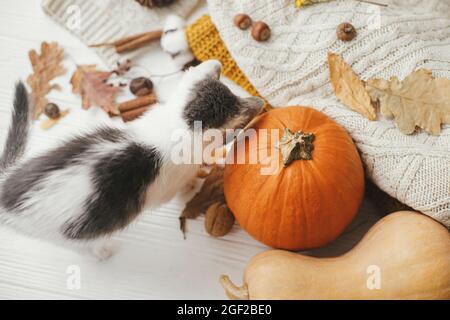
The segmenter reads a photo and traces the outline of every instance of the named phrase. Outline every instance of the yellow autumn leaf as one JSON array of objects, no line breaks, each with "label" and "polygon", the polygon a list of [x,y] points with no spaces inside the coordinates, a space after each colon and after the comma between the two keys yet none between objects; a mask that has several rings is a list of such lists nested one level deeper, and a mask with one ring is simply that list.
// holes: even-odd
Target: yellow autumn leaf
[{"label": "yellow autumn leaf", "polygon": [[303,7],[301,6],[315,4],[323,2],[328,2],[332,0],[295,0],[295,6],[298,8]]},{"label": "yellow autumn leaf", "polygon": [[366,90],[364,84],[348,64],[339,55],[332,53],[328,53],[328,60],[331,84],[336,95],[342,103],[352,110],[361,114],[370,120],[375,120],[376,114],[369,95]]},{"label": "yellow autumn leaf", "polygon": [[373,101],[379,101],[380,109],[382,115],[393,118],[401,132],[408,134],[413,133],[417,126],[434,135],[438,135],[441,130],[441,124],[450,124],[450,80],[445,78],[433,78],[431,70],[421,69],[412,73],[401,82],[395,76],[388,81],[381,79],[372,79],[367,82],[366,89]]},{"label": "yellow autumn leaf", "polygon": [[47,130],[49,129],[59,122],[60,119],[66,116],[69,112],[69,110],[65,110],[61,112],[60,116],[56,119],[49,118],[41,122],[41,127],[43,130]]}]

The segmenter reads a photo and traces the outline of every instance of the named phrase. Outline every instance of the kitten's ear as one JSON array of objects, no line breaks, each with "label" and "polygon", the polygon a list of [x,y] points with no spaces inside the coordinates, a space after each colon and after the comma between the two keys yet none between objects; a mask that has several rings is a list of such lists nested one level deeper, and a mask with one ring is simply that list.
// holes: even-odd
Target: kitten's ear
[{"label": "kitten's ear", "polygon": [[265,102],[262,98],[256,97],[250,97],[246,98],[242,98],[240,99],[241,105],[243,108],[247,109],[260,111],[263,107],[265,103]]}]

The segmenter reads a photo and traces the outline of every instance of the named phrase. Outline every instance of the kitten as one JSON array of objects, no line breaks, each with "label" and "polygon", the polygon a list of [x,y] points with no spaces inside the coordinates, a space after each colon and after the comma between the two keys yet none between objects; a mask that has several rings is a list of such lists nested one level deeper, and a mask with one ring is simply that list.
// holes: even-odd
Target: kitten
[{"label": "kitten", "polygon": [[91,132],[72,138],[61,145],[41,155],[28,159],[21,158],[26,147],[29,124],[29,109],[26,89],[20,82],[16,88],[12,122],[0,163],[0,223],[11,227],[26,234],[73,247],[89,245],[100,258],[107,258],[111,253],[105,240],[112,234],[124,228],[138,216],[144,208],[156,207],[169,200],[182,188],[195,178],[199,164],[176,164],[170,159],[175,143],[171,133],[184,128],[193,138],[194,121],[202,121],[203,130],[214,128],[222,130],[244,127],[262,108],[264,100],[253,97],[244,99],[236,96],[219,81],[221,66],[218,61],[210,60],[190,69],[185,73],[179,86],[167,103],[155,105],[140,118],[123,127],[110,126],[98,128]]}]

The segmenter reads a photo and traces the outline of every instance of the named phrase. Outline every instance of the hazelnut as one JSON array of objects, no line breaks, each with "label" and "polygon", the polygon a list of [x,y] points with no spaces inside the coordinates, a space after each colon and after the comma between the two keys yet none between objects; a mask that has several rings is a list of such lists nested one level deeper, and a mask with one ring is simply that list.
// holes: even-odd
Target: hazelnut
[{"label": "hazelnut", "polygon": [[239,29],[244,30],[248,29],[251,26],[252,22],[251,18],[246,14],[237,14],[234,18],[234,23]]},{"label": "hazelnut", "polygon": [[355,28],[352,24],[346,22],[344,23],[343,23],[338,26],[336,31],[338,39],[342,40],[343,41],[350,41],[354,39],[356,37],[357,33],[356,29]]},{"label": "hazelnut", "polygon": [[149,95],[153,90],[153,85],[152,81],[148,78],[144,77],[139,77],[134,79],[133,79],[130,84],[130,90],[134,95],[138,96],[142,96]]},{"label": "hazelnut", "polygon": [[233,215],[225,203],[215,202],[207,209],[205,219],[205,228],[207,232],[211,235],[215,237],[220,237],[226,235],[232,228],[235,220]]},{"label": "hazelnut", "polygon": [[60,110],[57,104],[53,103],[49,103],[45,106],[44,111],[44,113],[48,118],[53,119],[58,119],[60,116]]},{"label": "hazelnut", "polygon": [[252,37],[257,41],[262,42],[262,41],[266,41],[270,38],[271,34],[270,28],[269,27],[266,23],[262,21],[258,21],[253,24],[251,32]]}]

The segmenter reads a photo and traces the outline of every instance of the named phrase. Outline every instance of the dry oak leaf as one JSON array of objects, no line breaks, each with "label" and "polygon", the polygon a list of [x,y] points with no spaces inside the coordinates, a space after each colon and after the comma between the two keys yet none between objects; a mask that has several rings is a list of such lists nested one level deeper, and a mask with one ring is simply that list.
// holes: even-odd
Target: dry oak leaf
[{"label": "dry oak leaf", "polygon": [[225,203],[225,200],[223,188],[223,179],[224,169],[218,166],[214,166],[210,173],[206,178],[200,190],[186,205],[179,218],[180,220],[180,228],[184,235],[185,232],[185,227],[186,219],[194,219],[203,213],[206,213],[207,209],[214,203],[218,202]]},{"label": "dry oak leaf", "polygon": [[120,114],[115,99],[116,95],[121,91],[121,88],[109,85],[107,81],[113,72],[98,71],[94,65],[82,65],[77,68],[71,79],[72,91],[81,95],[82,99],[82,105],[83,109],[87,109],[94,105],[100,107],[109,114],[116,115]]},{"label": "dry oak leaf", "polygon": [[46,130],[50,129],[51,128],[58,123],[60,119],[64,117],[69,113],[69,109],[61,112],[60,116],[56,119],[49,118],[41,122],[41,129]]},{"label": "dry oak leaf", "polygon": [[84,72],[89,72],[96,71],[96,65],[78,65],[76,70],[73,74],[71,78],[70,82],[72,86],[72,92],[76,94],[81,94],[81,85]]},{"label": "dry oak leaf", "polygon": [[366,88],[373,101],[379,101],[380,109],[382,115],[393,118],[401,132],[405,134],[412,134],[417,126],[434,135],[438,135],[441,130],[441,124],[450,124],[450,80],[445,78],[433,78],[431,70],[419,69],[411,74],[402,81],[395,77],[391,78],[389,81],[381,79],[372,79],[367,82]]},{"label": "dry oak leaf", "polygon": [[59,76],[64,74],[65,70],[61,63],[64,58],[64,50],[55,42],[50,43],[42,42],[41,45],[41,53],[39,54],[34,50],[29,50],[29,57],[32,67],[33,73],[27,77],[27,82],[31,89],[31,96],[30,94],[32,109],[32,118],[37,119],[43,111],[48,102],[46,95],[53,89],[59,89],[59,86],[50,84],[50,81]]},{"label": "dry oak leaf", "polygon": [[328,53],[328,61],[330,74],[331,84],[336,95],[341,102],[352,110],[361,114],[370,120],[375,120],[376,116],[375,109],[372,104],[369,94],[367,92],[363,82],[346,62],[339,55],[332,53]]}]

